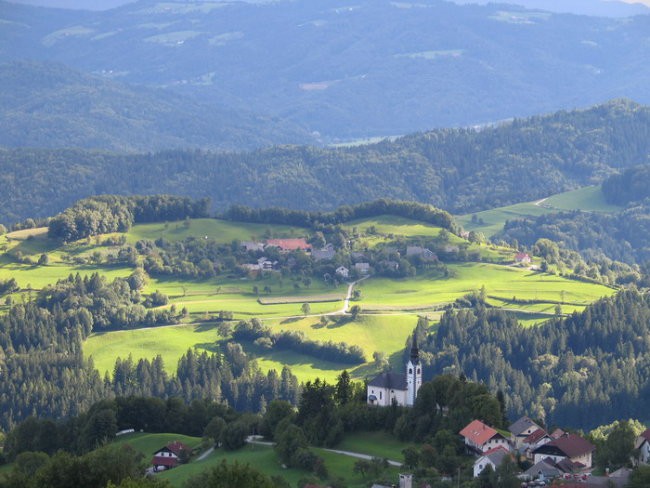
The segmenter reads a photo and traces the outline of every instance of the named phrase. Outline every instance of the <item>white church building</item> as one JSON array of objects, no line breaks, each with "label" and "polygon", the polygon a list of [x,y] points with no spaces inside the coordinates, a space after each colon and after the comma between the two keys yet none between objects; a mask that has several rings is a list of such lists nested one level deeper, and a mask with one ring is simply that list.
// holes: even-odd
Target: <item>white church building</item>
[{"label": "white church building", "polygon": [[382,373],[369,382],[367,388],[367,401],[369,405],[386,406],[390,406],[394,400],[398,406],[413,406],[419,389],[422,383],[422,368],[419,359],[419,352],[416,339],[414,337],[409,360],[406,366],[404,374],[389,372]]}]

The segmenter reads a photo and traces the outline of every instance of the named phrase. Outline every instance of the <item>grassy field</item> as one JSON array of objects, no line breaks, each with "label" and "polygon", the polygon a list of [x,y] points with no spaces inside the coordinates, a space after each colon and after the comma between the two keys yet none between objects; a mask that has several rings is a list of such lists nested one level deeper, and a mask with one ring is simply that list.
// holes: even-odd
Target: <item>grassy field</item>
[{"label": "grassy field", "polygon": [[212,351],[216,350],[215,342],[221,338],[215,325],[208,325],[190,324],[120,331],[93,333],[84,343],[83,350],[86,357],[92,357],[96,367],[102,375],[107,371],[112,374],[116,357],[121,357],[125,359],[131,354],[135,362],[143,358],[151,360],[157,355],[161,356],[168,372],[175,372],[179,358],[190,348],[201,350]]},{"label": "grassy field", "polygon": [[308,233],[306,229],[300,227],[268,224],[259,224],[236,222],[214,219],[194,219],[189,222],[189,226],[182,222],[142,224],[135,225],[127,234],[127,242],[134,243],[141,239],[155,240],[162,237],[170,241],[178,241],[191,237],[202,238],[206,236],[223,243],[229,243],[235,240],[245,241],[249,240],[256,241],[272,237],[276,238],[305,237]]},{"label": "grassy field", "polygon": [[201,444],[201,439],[197,437],[193,437],[179,434],[163,433],[154,434],[146,433],[134,433],[118,437],[113,443],[119,445],[127,444],[137,451],[143,454],[147,462],[157,450],[171,442],[175,441],[179,441],[190,447],[195,448]]},{"label": "grassy field", "polygon": [[398,441],[394,436],[382,431],[375,432],[360,432],[352,434],[348,434],[341,443],[336,446],[336,449],[364,453],[376,457],[402,462],[404,457],[401,451],[415,444]]},{"label": "grassy field", "polygon": [[[456,217],[457,221],[467,230],[481,231],[489,238],[502,230],[506,220],[510,220],[525,217],[534,217],[553,212],[568,210],[579,210],[595,212],[616,212],[622,209],[618,206],[607,204],[599,186],[591,186],[555,195],[539,201],[521,203],[466,215]],[[475,214],[477,221],[472,221]]]},{"label": "grassy field", "polygon": [[[401,280],[378,278],[369,279],[359,284],[362,295],[361,308],[366,311],[373,310],[387,311],[415,307],[425,307],[434,308],[453,301],[484,286],[490,302],[496,305],[499,300],[504,303],[515,297],[519,300],[537,300],[549,304],[564,302],[578,306],[583,306],[601,297],[613,294],[614,290],[601,285],[570,280],[554,275],[530,271],[520,268],[481,263],[448,264],[450,272],[448,277],[438,275],[422,276]],[[533,312],[545,311],[536,307],[527,307]]]},{"label": "grassy field", "polygon": [[[202,471],[218,465],[224,460],[229,463],[236,462],[243,464],[248,464],[269,476],[280,476],[288,481],[291,486],[296,486],[300,479],[309,475],[306,471],[292,468],[287,469],[282,467],[281,463],[274,451],[271,447],[256,445],[249,445],[239,450],[230,452],[218,449],[203,461],[196,461],[163,473],[159,474],[160,478],[169,480],[173,487],[179,487],[192,476]],[[349,488],[367,488],[367,480],[353,472],[355,458],[329,452],[322,449],[314,448],[315,452],[324,459],[328,471],[342,477]],[[389,477],[397,479],[397,468],[391,468],[387,471]]]},{"label": "grassy field", "polygon": [[[302,331],[310,339],[323,341],[346,342],[351,345],[358,345],[366,352],[367,363],[356,367],[317,359],[310,356],[289,351],[267,351],[258,349],[251,344],[244,344],[246,351],[258,358],[258,363],[264,370],[275,369],[279,371],[287,364],[301,381],[306,381],[317,376],[333,382],[343,369],[348,369],[354,377],[363,378],[376,372],[371,358],[374,351],[381,351],[389,356],[400,353],[407,338],[417,323],[416,317],[409,315],[396,316],[360,316],[358,320],[339,325],[331,322],[325,327],[321,326],[318,317],[311,317],[288,320],[270,320],[265,322],[277,331],[292,330]],[[111,375],[117,357],[127,358],[130,353],[135,361],[142,358],[150,359],[160,354],[168,372],[175,372],[178,359],[190,348],[209,351],[217,350],[216,342],[222,339],[216,325],[192,324],[143,329],[94,333],[84,342],[84,354],[92,357],[96,367],[103,374],[108,371]]]}]

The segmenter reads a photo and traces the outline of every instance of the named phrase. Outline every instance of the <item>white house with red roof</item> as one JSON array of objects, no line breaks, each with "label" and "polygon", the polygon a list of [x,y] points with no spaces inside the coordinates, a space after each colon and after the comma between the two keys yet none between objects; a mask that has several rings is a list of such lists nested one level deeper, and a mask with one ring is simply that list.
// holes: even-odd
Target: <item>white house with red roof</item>
[{"label": "white house with red roof", "polygon": [[635,444],[635,448],[638,449],[639,455],[639,462],[645,464],[650,463],[650,429],[647,429],[639,435],[636,440]]},{"label": "white house with red roof", "polygon": [[479,454],[483,454],[490,450],[498,447],[502,447],[507,451],[511,450],[509,441],[501,433],[489,426],[478,420],[474,420],[459,432],[463,436],[465,444],[468,449]]},{"label": "white house with red roof", "polygon": [[180,464],[183,453],[191,454],[192,450],[189,446],[179,441],[175,441],[168,444],[154,453],[151,463],[155,471],[157,471],[174,468]]}]

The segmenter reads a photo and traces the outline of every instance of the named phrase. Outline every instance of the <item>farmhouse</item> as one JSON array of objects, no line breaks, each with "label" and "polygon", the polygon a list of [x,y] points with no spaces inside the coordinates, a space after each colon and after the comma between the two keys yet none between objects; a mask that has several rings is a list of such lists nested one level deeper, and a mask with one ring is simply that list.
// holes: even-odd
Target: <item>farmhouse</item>
[{"label": "farmhouse", "polygon": [[501,447],[510,452],[510,445],[507,439],[496,430],[490,427],[479,420],[474,420],[459,432],[463,437],[467,450],[473,453],[480,454],[484,454],[494,448]]},{"label": "farmhouse", "polygon": [[268,239],[267,242],[266,247],[277,247],[282,254],[300,250],[305,252],[309,254],[312,250],[312,246],[303,238],[295,238],[291,239]]},{"label": "farmhouse", "polygon": [[[559,464],[562,463],[574,471],[585,469],[590,469],[592,466],[592,454],[596,448],[592,444],[578,435],[565,433],[564,435],[535,449],[533,453],[535,463],[548,458]],[[572,466],[567,465],[568,461]],[[563,470],[568,471],[568,469]]]},{"label": "farmhouse", "polygon": [[260,242],[250,241],[242,241],[241,244],[242,248],[250,252],[262,252],[264,249],[264,244]]},{"label": "farmhouse", "polygon": [[650,429],[646,429],[645,431],[640,434],[637,438],[635,443],[635,447],[639,453],[639,462],[645,464],[650,463]]},{"label": "farmhouse", "polygon": [[334,258],[336,254],[336,252],[332,244],[327,244],[326,246],[320,249],[316,249],[312,251],[312,256],[315,261],[330,260]]},{"label": "farmhouse", "polygon": [[437,258],[436,254],[429,249],[419,246],[407,246],[406,251],[406,257],[419,257],[425,260],[436,260]]},{"label": "farmhouse", "polygon": [[369,405],[386,406],[390,406],[394,401],[397,405],[404,406],[413,406],[422,382],[421,365],[419,359],[419,353],[417,342],[414,337],[413,345],[411,349],[410,359],[406,366],[406,374],[387,372],[380,374],[368,383],[367,392],[367,401]]},{"label": "farmhouse", "polygon": [[507,428],[511,434],[511,441],[515,448],[516,449],[521,449],[524,440],[537,431],[541,431],[545,434],[539,425],[537,424],[527,416],[523,416]]},{"label": "farmhouse", "polygon": [[520,252],[515,255],[515,262],[519,264],[530,264],[532,261],[531,256],[526,253],[524,253]]},{"label": "farmhouse", "polygon": [[175,441],[168,444],[154,453],[151,463],[155,471],[170,469],[178,466],[181,462],[181,458],[184,453],[190,454],[193,449],[179,441]]},{"label": "farmhouse", "polygon": [[348,278],[349,276],[349,270],[348,268],[344,266],[341,266],[336,269],[335,273],[339,276],[343,278]]}]

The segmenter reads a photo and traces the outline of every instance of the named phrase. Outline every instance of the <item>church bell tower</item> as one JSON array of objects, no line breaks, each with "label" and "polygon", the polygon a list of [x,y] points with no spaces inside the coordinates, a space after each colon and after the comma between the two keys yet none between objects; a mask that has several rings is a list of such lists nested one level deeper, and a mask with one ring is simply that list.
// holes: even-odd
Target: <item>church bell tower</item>
[{"label": "church bell tower", "polygon": [[422,367],[419,358],[419,352],[415,335],[414,334],[410,355],[410,359],[406,366],[407,393],[406,406],[413,406],[419,389],[422,383]]}]

